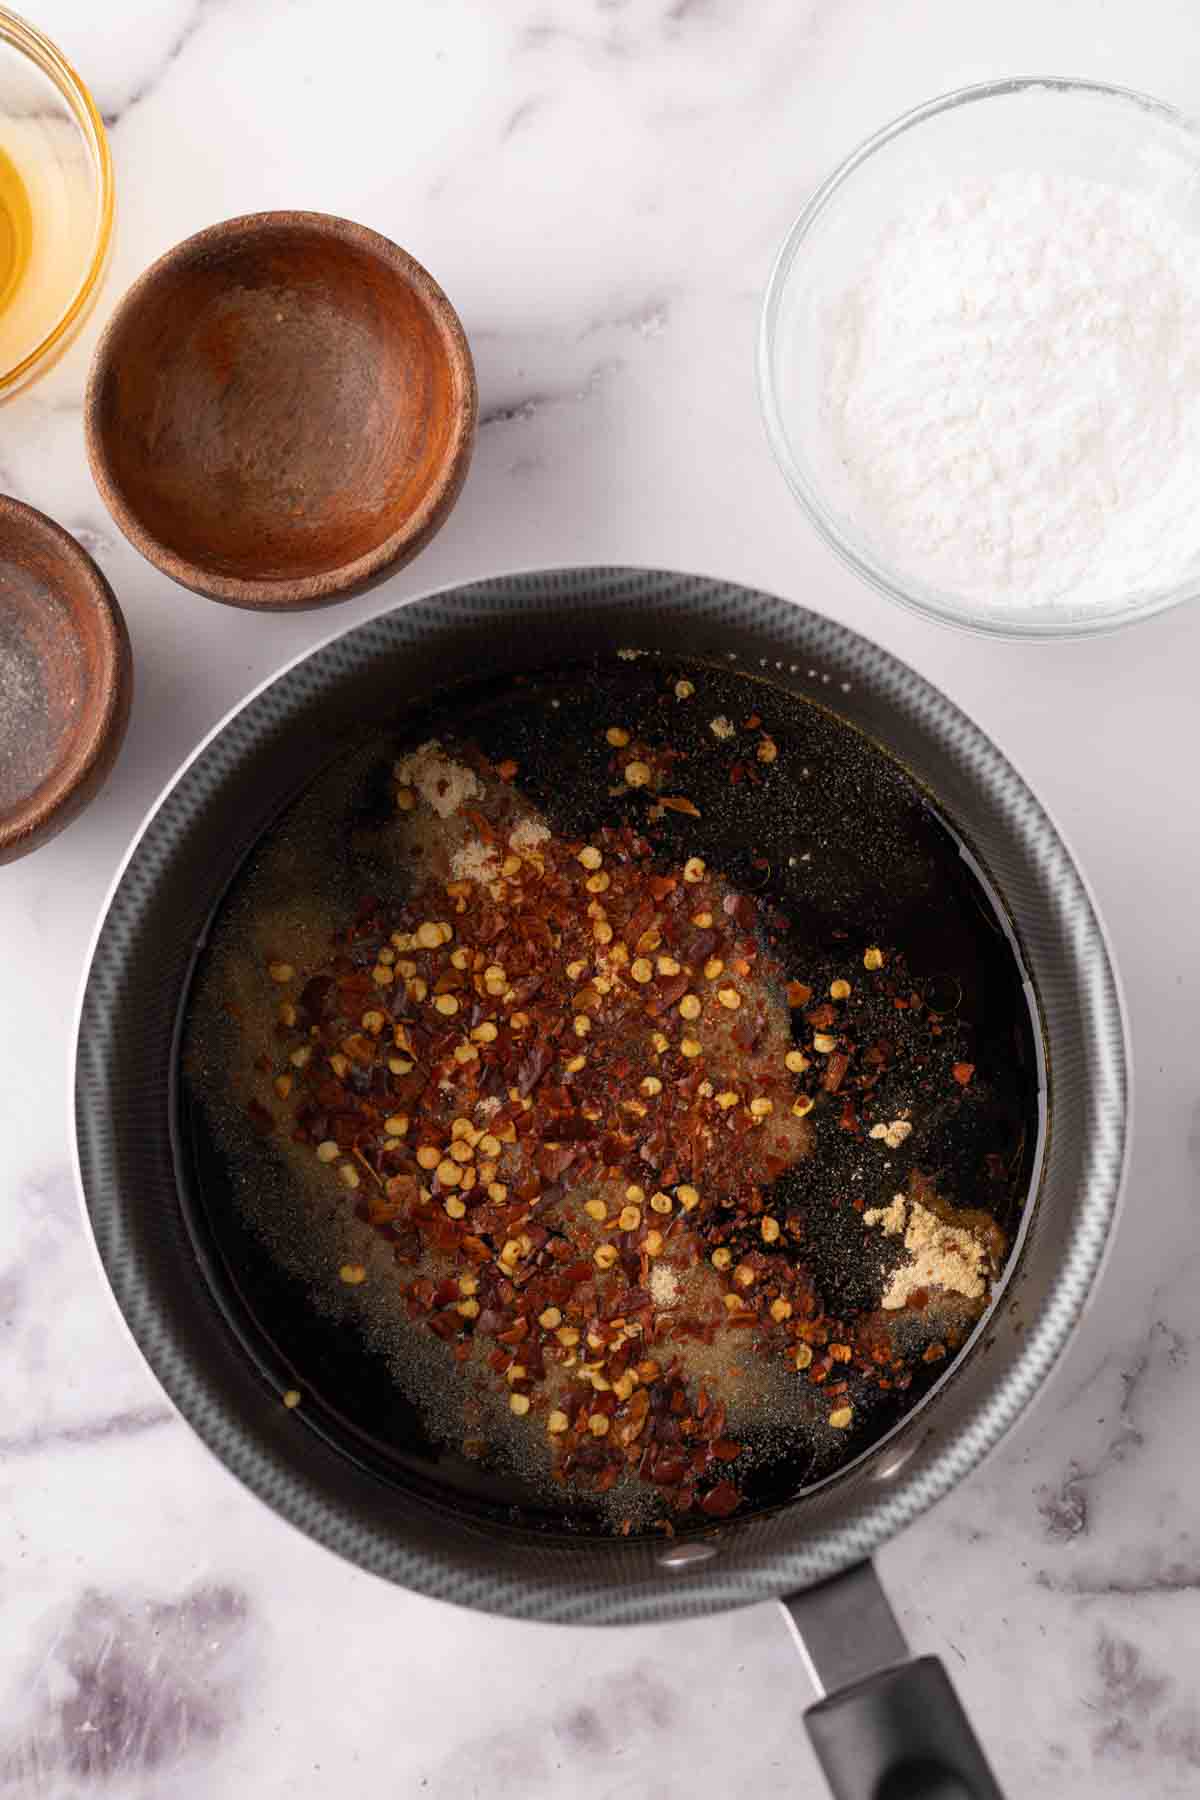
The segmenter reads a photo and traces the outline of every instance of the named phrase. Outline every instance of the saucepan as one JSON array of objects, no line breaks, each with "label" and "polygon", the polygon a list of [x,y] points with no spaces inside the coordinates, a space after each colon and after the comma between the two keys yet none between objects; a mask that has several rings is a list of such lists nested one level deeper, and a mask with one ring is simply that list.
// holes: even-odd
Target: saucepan
[{"label": "saucepan", "polygon": [[[1048,1375],[1088,1297],[1110,1232],[1126,1149],[1127,1056],[1119,998],[1100,922],[1077,866],[1036,797],[989,739],[921,676],[859,635],[793,603],[710,579],[637,569],[579,569],[500,577],[411,602],[335,637],[259,689],[206,739],[161,796],[123,864],[100,921],[80,1003],[75,1082],[76,1156],[87,1217],[115,1298],[141,1351],[173,1403],[224,1464],[283,1517],[358,1566],[427,1595],[514,1618],[601,1625],[681,1618],[771,1599],[782,1603],[823,1697],[806,1715],[810,1737],[838,1800],[996,1795],[999,1791],[937,1658],[912,1660],[870,1563],[872,1552],[964,1478],[1021,1414]],[[254,1323],[252,1301],[228,1282],[189,1196],[179,1073],[180,1017],[217,908],[241,864],[283,807],[373,720],[383,727],[406,705],[430,706],[481,671],[521,678],[616,653],[681,657],[817,704],[885,749],[934,798],[1003,911],[1027,991],[1044,1121],[1015,1252],[990,1306],[948,1371],[890,1431],[830,1475],[759,1511],[666,1536],[560,1531],[460,1503],[460,1497],[340,1439],[335,1419],[309,1425],[279,1403],[284,1376]]]}]

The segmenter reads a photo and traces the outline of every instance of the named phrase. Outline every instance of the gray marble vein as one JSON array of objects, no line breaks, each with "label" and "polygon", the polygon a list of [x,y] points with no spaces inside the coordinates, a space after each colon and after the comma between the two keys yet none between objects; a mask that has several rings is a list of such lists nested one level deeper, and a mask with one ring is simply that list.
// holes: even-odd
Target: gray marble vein
[{"label": "gray marble vein", "polygon": [[[46,0],[36,15],[91,83],[113,130],[120,226],[107,286],[80,341],[38,385],[5,405],[0,486],[60,517],[101,561],[118,592],[133,639],[139,691],[127,748],[105,793],[55,844],[0,876],[0,1795],[18,1800],[343,1800],[718,1799],[740,1791],[821,1796],[801,1717],[810,1695],[774,1609],[622,1633],[520,1627],[434,1605],[361,1574],[277,1521],[174,1417],[118,1320],[88,1244],[71,1175],[67,1051],[81,966],[106,885],[146,806],[202,733],[259,680],[333,631],[424,590],[512,568],[579,561],[677,565],[767,587],[851,624],[927,673],[1001,742],[1061,821],[1101,905],[1121,969],[1135,1054],[1136,1127],[1125,1210],[1102,1286],[1045,1397],[969,1481],[881,1553],[880,1568],[915,1648],[944,1657],[1011,1800],[1194,1800],[1200,1789],[1200,1411],[1197,1404],[1200,955],[1195,781],[1200,612],[1194,605],[1112,638],[1071,645],[981,644],[902,614],[836,564],[800,516],[769,458],[755,394],[757,304],[780,238],[815,183],[872,130],[935,93],[1021,68],[1076,69],[1194,108],[1200,12],[1168,0],[1097,9],[1086,0],[872,4],[870,0],[524,0],[379,6],[371,0]],[[374,594],[290,620],[236,613],[181,591],[142,562],[104,515],[86,465],[79,414],[91,349],[124,285],[165,247],[216,218],[270,206],[308,206],[360,218],[411,249],[441,281],[467,325],[479,373],[482,435],[469,482],[449,524],[419,560]]]}]

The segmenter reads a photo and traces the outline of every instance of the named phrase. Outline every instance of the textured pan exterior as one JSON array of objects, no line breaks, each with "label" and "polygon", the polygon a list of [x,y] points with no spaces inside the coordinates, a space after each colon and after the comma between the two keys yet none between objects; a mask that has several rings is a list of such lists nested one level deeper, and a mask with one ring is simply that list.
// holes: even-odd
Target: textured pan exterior
[{"label": "textured pan exterior", "polygon": [[[1126,1053],[1119,999],[1102,932],[1083,881],[1049,818],[1013,767],[970,721],[910,668],[855,634],[789,602],[714,580],[636,569],[582,569],[505,577],[444,592],[351,629],[285,671],[217,729],[166,791],[131,852],[101,924],[81,1003],[75,1101],[79,1173],[91,1227],[115,1297],[151,1369],[202,1439],[257,1494],[300,1529],[364,1568],[429,1595],[515,1617],[607,1624],[703,1613],[786,1593],[829,1576],[868,1554],[962,1479],[1023,1411],[1063,1347],[1097,1273],[1117,1202],[1126,1139]],[[965,1356],[929,1401],[877,1449],[796,1503],[681,1546],[552,1537],[483,1526],[360,1470],[286,1412],[242,1354],[200,1280],[178,1203],[167,1123],[173,1037],[182,988],[214,898],[282,800],[326,761],[352,727],[482,669],[519,669],[625,646],[732,661],[748,673],[821,702],[889,747],[933,791],[970,841],[1008,904],[1041,1005],[1052,1113],[1039,1188],[1015,1270]]]}]

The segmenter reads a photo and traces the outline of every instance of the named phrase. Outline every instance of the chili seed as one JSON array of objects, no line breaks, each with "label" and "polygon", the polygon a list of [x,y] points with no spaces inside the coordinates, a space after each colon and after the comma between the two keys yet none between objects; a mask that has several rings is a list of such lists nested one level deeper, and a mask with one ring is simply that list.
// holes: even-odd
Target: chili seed
[{"label": "chili seed", "polygon": [[290,1410],[294,1409],[300,1405],[302,1397],[300,1391],[295,1389],[287,1389],[282,1396],[282,1402],[284,1406]]},{"label": "chili seed", "polygon": [[699,1205],[700,1197],[698,1190],[690,1184],[685,1184],[677,1187],[676,1196],[684,1212],[693,1210]]},{"label": "chili seed", "polygon": [[810,1062],[801,1051],[793,1049],[785,1055],[785,1067],[792,1073],[801,1073],[810,1067]]},{"label": "chili seed", "polygon": [[830,995],[833,1000],[840,1001],[848,998],[851,992],[851,985],[848,981],[839,978],[830,983]]},{"label": "chili seed", "polygon": [[641,984],[649,983],[653,976],[653,967],[647,959],[639,957],[630,965],[630,973],[633,979]]},{"label": "chili seed", "polygon": [[510,1410],[517,1416],[524,1416],[529,1412],[531,1404],[529,1397],[523,1394],[514,1392],[510,1394],[509,1403]]},{"label": "chili seed", "polygon": [[339,1147],[333,1139],[326,1139],[317,1144],[316,1155],[319,1161],[327,1164],[336,1160],[339,1154]]},{"label": "chili seed", "polygon": [[459,1002],[453,993],[443,993],[435,996],[434,1003],[435,1010],[444,1016],[454,1016],[459,1010]]},{"label": "chili seed", "polygon": [[792,1316],[793,1309],[791,1303],[785,1298],[779,1297],[771,1304],[770,1313],[773,1320],[778,1323],[782,1323]]},{"label": "chili seed", "polygon": [[837,1040],[835,1036],[819,1032],[814,1034],[813,1040],[813,1048],[819,1054],[831,1054],[836,1048]]},{"label": "chili seed", "polygon": [[656,1257],[662,1250],[664,1241],[663,1236],[659,1231],[652,1229],[647,1233],[642,1245],[649,1257]]},{"label": "chili seed", "polygon": [[652,1211],[661,1214],[669,1214],[673,1209],[673,1202],[670,1196],[662,1192],[658,1192],[651,1197],[650,1204]]},{"label": "chili seed", "polygon": [[681,1017],[689,1021],[698,1018],[702,1011],[702,1004],[696,995],[690,993],[684,995],[679,1004],[678,1009]]},{"label": "chili seed", "polygon": [[619,1228],[624,1231],[629,1232],[636,1230],[641,1223],[642,1215],[639,1207],[631,1205],[623,1208],[618,1219]]},{"label": "chili seed", "polygon": [[728,1010],[737,1010],[741,1005],[741,997],[738,991],[731,987],[726,987],[719,990],[717,996],[719,1003]]},{"label": "chili seed", "polygon": [[713,1267],[719,1270],[724,1270],[730,1267],[732,1260],[732,1253],[726,1247],[719,1247],[712,1252],[710,1259]]},{"label": "chili seed", "polygon": [[621,727],[609,727],[605,734],[607,743],[614,748],[622,748],[628,745],[630,740],[629,733]]},{"label": "chili seed", "polygon": [[600,1244],[593,1253],[593,1260],[600,1269],[605,1270],[612,1267],[618,1259],[618,1253],[615,1247],[609,1244]]},{"label": "chili seed", "polygon": [[645,762],[638,760],[629,762],[624,771],[624,777],[627,785],[631,787],[640,787],[648,784],[651,778],[651,770]]},{"label": "chili seed", "polygon": [[552,1435],[560,1434],[568,1430],[569,1426],[568,1415],[563,1411],[556,1409],[550,1412],[547,1421],[547,1431]]},{"label": "chili seed", "polygon": [[749,1102],[749,1111],[755,1118],[765,1118],[773,1112],[773,1102],[767,1097],[756,1097]]},{"label": "chili seed", "polygon": [[813,1352],[807,1344],[802,1343],[797,1345],[793,1353],[793,1360],[795,1368],[799,1371],[806,1370],[813,1362]]},{"label": "chili seed", "polygon": [[366,1269],[362,1264],[354,1263],[345,1263],[339,1269],[339,1279],[347,1285],[358,1285],[366,1280]]},{"label": "chili seed", "polygon": [[884,960],[882,951],[876,947],[869,947],[864,951],[863,960],[863,965],[867,970],[876,971],[883,967]]},{"label": "chili seed", "polygon": [[780,1236],[781,1229],[777,1220],[768,1215],[763,1217],[760,1228],[762,1239],[767,1243],[776,1242]]},{"label": "chili seed", "polygon": [[702,1045],[697,1040],[685,1037],[681,1042],[679,1047],[682,1055],[687,1058],[692,1059],[702,1054]]},{"label": "chili seed", "polygon": [[538,1323],[546,1330],[552,1330],[558,1327],[562,1321],[562,1315],[560,1309],[555,1306],[549,1306],[538,1315]]},{"label": "chili seed", "polygon": [[794,1102],[791,1109],[793,1114],[798,1117],[804,1117],[812,1110],[814,1102],[808,1095],[801,1095]]},{"label": "chili seed", "polygon": [[696,856],[686,859],[683,870],[683,880],[690,884],[695,884],[702,880],[706,872],[706,866],[703,860]]},{"label": "chili seed", "polygon": [[601,866],[603,859],[602,853],[596,846],[586,845],[578,854],[577,860],[586,870],[596,870]]},{"label": "chili seed", "polygon": [[385,1120],[385,1132],[391,1136],[400,1137],[406,1134],[409,1128],[409,1120],[407,1115],[399,1114],[391,1116]]},{"label": "chili seed", "polygon": [[610,1422],[607,1416],[603,1414],[597,1413],[591,1415],[588,1421],[588,1427],[591,1434],[598,1438],[607,1435],[610,1428]]},{"label": "chili seed", "polygon": [[358,1171],[353,1163],[342,1163],[339,1167],[338,1173],[343,1184],[350,1189],[357,1189],[360,1183]]},{"label": "chili seed", "polygon": [[835,1429],[844,1429],[852,1423],[853,1413],[852,1408],[848,1405],[837,1408],[829,1414],[828,1424]]},{"label": "chili seed", "polygon": [[293,965],[284,961],[273,961],[268,966],[268,973],[273,981],[280,984],[286,984],[292,981],[296,975]]}]

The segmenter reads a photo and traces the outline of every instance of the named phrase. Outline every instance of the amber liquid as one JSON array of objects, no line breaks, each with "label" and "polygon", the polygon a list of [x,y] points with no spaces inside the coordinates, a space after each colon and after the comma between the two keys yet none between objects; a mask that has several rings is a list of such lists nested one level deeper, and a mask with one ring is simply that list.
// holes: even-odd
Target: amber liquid
[{"label": "amber liquid", "polygon": [[12,159],[0,147],[0,311],[6,309],[19,290],[30,263],[33,234],[32,211],[26,187]]}]

